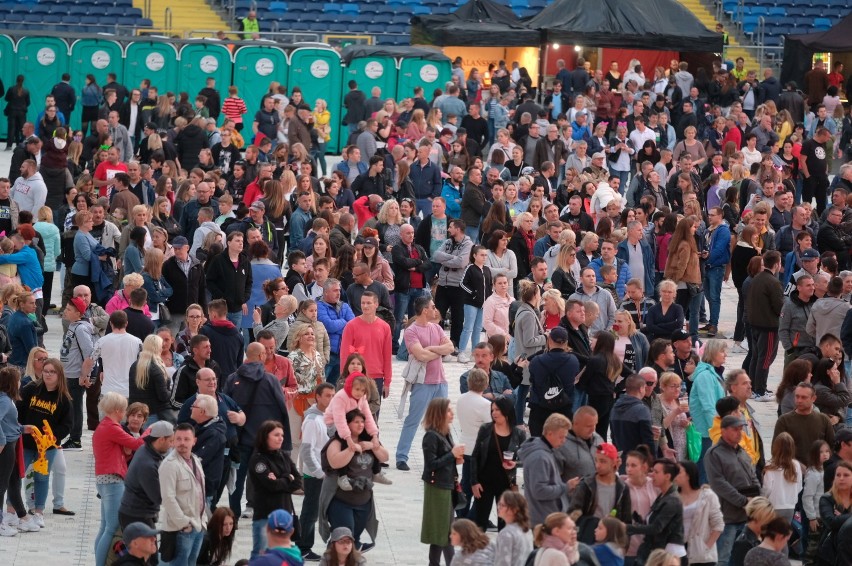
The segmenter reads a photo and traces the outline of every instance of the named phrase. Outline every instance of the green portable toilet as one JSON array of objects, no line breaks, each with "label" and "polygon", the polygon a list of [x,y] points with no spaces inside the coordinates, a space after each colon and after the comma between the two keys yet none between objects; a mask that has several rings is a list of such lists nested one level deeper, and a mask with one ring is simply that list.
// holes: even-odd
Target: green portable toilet
[{"label": "green portable toilet", "polygon": [[154,41],[139,41],[128,44],[125,49],[124,68],[124,85],[129,89],[139,87],[143,79],[149,79],[152,86],[156,87],[160,93],[177,90],[178,62],[178,51],[171,43]]},{"label": "green portable toilet", "polygon": [[43,108],[44,96],[51,91],[53,86],[60,81],[63,73],[68,72],[69,66],[69,59],[68,46],[64,40],[54,37],[24,37],[17,43],[17,65],[16,74],[22,74],[25,78],[24,86],[30,91],[31,103],[27,116],[28,121],[35,122],[38,114]]},{"label": "green portable toilet", "polygon": [[216,81],[216,87],[222,97],[227,96],[227,87],[231,84],[232,68],[232,57],[230,52],[224,45],[205,42],[186,44],[180,51],[180,61],[178,83],[178,91],[188,92],[190,104],[194,105],[195,96],[206,86],[206,79],[213,76]]},{"label": "green portable toilet", "polygon": [[[124,72],[124,51],[121,45],[115,41],[102,39],[80,39],[71,44],[70,66],[71,84],[76,92],[80,93],[85,85],[85,77],[89,74],[93,74],[97,82],[101,86],[107,83],[107,74],[111,72],[116,74],[118,83],[122,84]],[[72,115],[72,127],[79,128],[81,123],[82,111],[79,102]]]},{"label": "green portable toilet", "polygon": [[289,93],[296,86],[300,87],[305,101],[313,110],[314,102],[318,97],[326,100],[331,116],[331,139],[328,143],[327,152],[337,152],[341,141],[345,142],[348,135],[340,136],[340,114],[342,106],[342,98],[341,89],[343,70],[338,53],[328,46],[320,44],[313,44],[309,47],[300,47],[291,52],[289,59],[290,66],[288,83]]},{"label": "green portable toilet", "polygon": [[[4,85],[6,89],[13,87],[15,83],[16,73],[16,66],[15,46],[13,40],[9,37],[5,35],[0,35],[0,76],[4,77]],[[4,119],[0,119],[0,138],[5,139],[8,127],[8,121]],[[0,111],[5,110],[6,103],[4,98],[0,96]]]},{"label": "green portable toilet", "polygon": [[[280,48],[273,46],[246,46],[238,48],[234,55],[234,75],[232,84],[238,88],[238,94],[245,102],[248,111],[244,119],[250,124],[254,115],[260,107],[261,100],[268,91],[269,84],[274,80],[286,86],[288,80],[289,66],[286,53]],[[218,86],[223,99],[227,96],[227,85],[223,84]]]},{"label": "green portable toilet", "polygon": [[381,99],[397,98],[398,67],[396,47],[390,46],[350,45],[343,49],[340,56],[344,66],[344,74],[342,92],[348,92],[348,84],[350,80],[356,80],[359,89],[369,98],[373,87],[379,87],[381,91]]},{"label": "green portable toilet", "polygon": [[431,100],[434,89],[439,88],[443,90],[446,82],[451,81],[451,62],[447,56],[439,52],[421,48],[412,48],[417,50],[410,55],[405,55],[401,58],[399,66],[399,79],[397,93],[400,98],[413,97],[413,89],[418,86],[423,87],[425,99]]}]

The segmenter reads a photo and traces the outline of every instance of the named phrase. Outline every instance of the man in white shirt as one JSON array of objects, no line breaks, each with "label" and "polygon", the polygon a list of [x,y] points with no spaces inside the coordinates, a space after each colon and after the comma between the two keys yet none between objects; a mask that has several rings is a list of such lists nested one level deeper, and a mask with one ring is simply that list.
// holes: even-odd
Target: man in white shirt
[{"label": "man in white shirt", "polygon": [[47,194],[47,188],[40,173],[37,170],[37,165],[34,160],[28,159],[22,163],[20,170],[21,176],[17,178],[12,189],[12,199],[17,203],[20,210],[29,211],[35,216],[40,208],[45,205]]},{"label": "man in white shirt", "polygon": [[127,314],[122,310],[116,310],[110,316],[110,321],[111,332],[98,340],[90,357],[84,361],[82,375],[89,375],[94,364],[100,359],[102,364],[101,381],[101,394],[113,391],[119,393],[125,397],[129,397],[129,374],[130,366],[137,360],[142,347],[142,342],[136,337],[126,332],[127,322]]},{"label": "man in white shirt", "polygon": [[[465,446],[464,461],[462,471],[461,486],[468,497],[469,502],[473,500],[470,479],[470,470],[472,455],[480,427],[484,424],[492,421],[491,414],[491,401],[483,397],[483,393],[488,385],[489,381],[488,374],[482,369],[474,368],[467,374],[467,381],[468,391],[460,396],[457,402],[456,411],[461,429],[461,443]],[[462,510],[460,514],[464,517],[466,510]]]},{"label": "man in white shirt", "polygon": [[299,454],[299,458],[302,468],[304,496],[300,517],[301,535],[298,545],[305,561],[318,561],[321,557],[312,551],[315,539],[315,529],[319,512],[320,494],[325,474],[321,465],[321,453],[329,438],[328,429],[324,421],[324,414],[335,393],[334,385],[324,382],[317,386],[314,392],[316,403],[305,411],[301,429],[302,436]]}]

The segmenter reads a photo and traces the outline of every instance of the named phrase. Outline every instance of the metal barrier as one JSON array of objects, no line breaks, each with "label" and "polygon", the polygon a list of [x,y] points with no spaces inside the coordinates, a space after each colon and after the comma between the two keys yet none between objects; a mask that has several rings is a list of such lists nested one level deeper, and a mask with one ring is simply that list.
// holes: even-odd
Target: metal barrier
[{"label": "metal barrier", "polygon": [[[321,42],[322,38],[321,34],[305,32],[274,31],[266,32],[259,32],[261,39],[267,39],[285,43],[317,42]],[[219,30],[205,29],[198,29],[185,32],[183,37],[188,39],[196,37],[211,37],[216,35]],[[241,30],[224,30],[225,35],[233,36],[233,39],[240,39],[244,32]]]}]

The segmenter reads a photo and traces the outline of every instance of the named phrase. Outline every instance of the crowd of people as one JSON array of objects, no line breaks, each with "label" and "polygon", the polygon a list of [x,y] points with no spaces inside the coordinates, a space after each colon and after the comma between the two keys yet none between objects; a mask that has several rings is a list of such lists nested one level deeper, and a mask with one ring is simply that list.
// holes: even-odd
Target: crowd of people
[{"label": "crowd of people", "polygon": [[[622,75],[617,64],[595,71],[581,58],[570,72],[563,62],[546,96],[536,97],[526,69],[498,64],[484,77],[454,61],[452,80],[429,101],[420,87],[399,103],[373,88],[369,99],[352,80],[342,110],[302,98],[300,87],[272,84],[252,119],[233,85],[222,98],[212,77],[196,98],[159,92],[148,80],[135,89],[89,76],[81,96],[82,130],[67,127],[79,101],[66,76],[47,96],[36,124],[23,121],[31,100],[22,75],[6,93],[13,167],[0,184],[0,441],[0,496],[8,495],[0,536],[51,530],[44,511],[51,488],[53,515],[75,515],[65,504],[66,451],[83,451],[83,428],[89,429],[101,521],[93,543],[96,564],[229,565],[237,526],[251,531],[251,564],[364,564],[379,535],[376,506],[390,466],[407,473],[414,439],[422,428],[423,542],[431,564],[571,565],[784,564],[794,555],[810,564],[843,565],[852,557],[852,397],[848,389],[852,348],[852,162],[829,181],[833,157],[849,161],[852,121],[833,100],[842,81],[816,63],[801,92],[765,73],[762,83],[738,61],[695,70],[680,60],[646,78],[638,60]],[[722,287],[733,284],[739,297],[732,352],[748,353],[739,369],[726,365],[729,343],[719,329]],[[395,378],[403,382],[398,414],[402,422],[395,452],[382,443],[379,414]],[[323,157],[337,110],[349,136],[340,163],[330,168]],[[750,402],[778,402],[778,420],[765,448]],[[449,364],[464,364],[454,407],[445,371]],[[60,352],[43,348],[48,325],[63,328]],[[767,387],[780,344],[785,368],[775,392]],[[61,297],[51,296],[57,271]],[[396,377],[392,358],[406,362]],[[450,434],[457,414],[460,439]]]}]

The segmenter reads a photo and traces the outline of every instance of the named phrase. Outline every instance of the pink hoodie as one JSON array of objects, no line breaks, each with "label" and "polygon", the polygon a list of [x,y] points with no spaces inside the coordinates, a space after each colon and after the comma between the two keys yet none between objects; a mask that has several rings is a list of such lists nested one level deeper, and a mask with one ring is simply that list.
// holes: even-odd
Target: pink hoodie
[{"label": "pink hoodie", "polygon": [[353,378],[366,375],[354,372],[346,378],[344,388],[335,394],[324,414],[324,418],[326,425],[334,424],[338,434],[342,439],[347,440],[352,436],[346,421],[346,413],[357,408],[365,415],[365,428],[372,437],[378,435],[378,427],[369,408],[368,400],[369,392],[365,393],[360,399],[356,400],[351,394]]},{"label": "pink hoodie", "polygon": [[[115,294],[107,303],[104,310],[105,310],[107,314],[111,314],[115,311],[124,309],[130,306],[128,299],[125,295],[123,289],[119,289]],[[150,318],[151,314],[149,308],[146,303],[142,310],[144,314]]]}]

